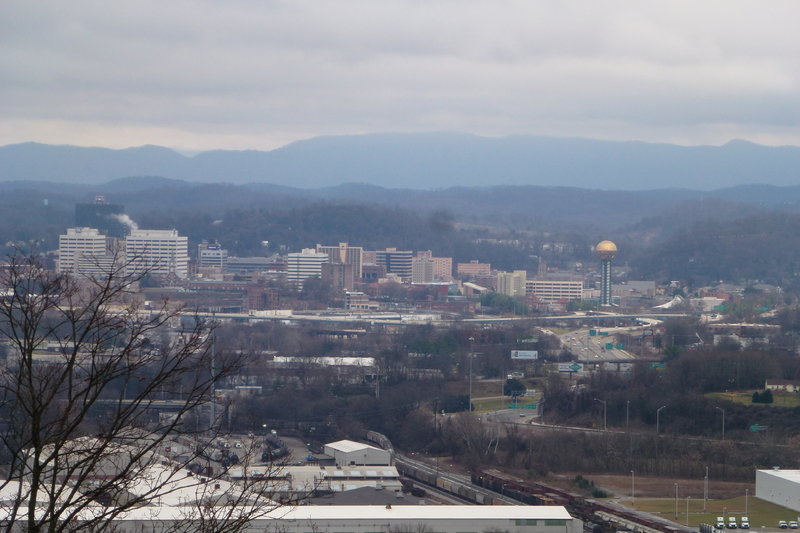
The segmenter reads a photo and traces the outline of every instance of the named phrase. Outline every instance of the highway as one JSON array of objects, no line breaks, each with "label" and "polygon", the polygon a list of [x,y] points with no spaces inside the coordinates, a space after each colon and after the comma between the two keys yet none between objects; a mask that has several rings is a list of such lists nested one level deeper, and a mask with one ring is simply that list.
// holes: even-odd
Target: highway
[{"label": "highway", "polygon": [[[595,336],[590,335],[590,329],[580,329],[559,335],[562,346],[573,354],[575,360],[588,363],[613,362],[630,362],[638,358],[635,354],[625,349],[617,349],[616,334],[641,335],[644,330],[651,329],[658,326],[662,321],[656,319],[643,317],[638,319],[645,324],[634,326],[624,326],[605,328],[591,328],[596,332]],[[608,348],[609,344],[613,344],[612,348]]]}]

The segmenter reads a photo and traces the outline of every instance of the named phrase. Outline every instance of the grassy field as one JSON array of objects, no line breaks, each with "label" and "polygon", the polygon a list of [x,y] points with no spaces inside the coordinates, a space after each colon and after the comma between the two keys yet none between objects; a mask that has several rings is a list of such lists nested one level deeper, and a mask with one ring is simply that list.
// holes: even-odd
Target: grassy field
[{"label": "grassy field", "polygon": [[751,390],[752,391],[737,392],[709,393],[707,397],[723,399],[744,405],[769,405],[777,407],[795,407],[800,406],[800,395],[793,393],[777,392],[773,392],[773,404],[752,404],[752,396],[754,392],[763,392]]},{"label": "grassy field", "polygon": [[[708,500],[705,512],[703,510],[703,499],[689,499],[689,508],[688,525],[695,526],[701,523],[707,523],[714,524],[717,516],[724,516],[727,524],[728,517],[735,517],[738,524],[743,516],[749,516],[751,529],[759,529],[763,527],[776,529],[780,520],[797,520],[797,513],[789,509],[749,496],[747,503],[747,514],[745,514],[745,496],[735,498],[724,500]],[[619,502],[624,504],[683,524],[687,524],[687,500],[683,498],[678,498],[678,518],[675,520],[675,500],[671,498],[659,499],[637,499],[632,506],[630,500]]]}]

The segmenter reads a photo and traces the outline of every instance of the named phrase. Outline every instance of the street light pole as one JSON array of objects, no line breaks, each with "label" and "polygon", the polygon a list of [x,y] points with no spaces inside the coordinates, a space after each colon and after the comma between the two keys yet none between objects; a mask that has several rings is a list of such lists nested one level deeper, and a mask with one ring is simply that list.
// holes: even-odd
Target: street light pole
[{"label": "street light pole", "polygon": [[718,407],[714,408],[722,412],[722,439],[724,442],[725,438],[725,409]]},{"label": "street light pole", "polygon": [[663,405],[657,409],[657,435],[659,434],[660,430],[660,411],[667,407],[667,405]]},{"label": "street light pole", "polygon": [[691,496],[687,496],[686,499],[686,524],[688,527],[689,523],[689,502],[691,498]]},{"label": "street light pole", "polygon": [[748,505],[749,493],[749,489],[750,488],[746,489],[745,506],[745,515],[746,517],[749,513],[748,512]]},{"label": "street light pole", "polygon": [[607,401],[595,398],[594,399],[594,400],[603,404],[604,411],[604,431],[607,431]]},{"label": "street light pole", "polygon": [[709,471],[708,466],[705,467],[704,488],[704,502],[703,511],[706,512],[707,501],[708,497],[708,489],[709,475]]},{"label": "street light pole", "polygon": [[473,410],[473,405],[472,403],[473,399],[472,382],[473,348],[474,338],[470,336],[469,341],[469,351],[468,355],[469,359],[469,412],[471,413]]},{"label": "street light pole", "polygon": [[633,503],[635,500],[635,477],[634,470],[630,470],[631,476],[631,499]]},{"label": "street light pole", "polygon": [[674,483],[675,489],[675,515],[676,521],[678,518],[678,483]]},{"label": "street light pole", "polygon": [[630,404],[630,400],[627,400],[626,407],[626,430],[629,430],[629,414]]}]

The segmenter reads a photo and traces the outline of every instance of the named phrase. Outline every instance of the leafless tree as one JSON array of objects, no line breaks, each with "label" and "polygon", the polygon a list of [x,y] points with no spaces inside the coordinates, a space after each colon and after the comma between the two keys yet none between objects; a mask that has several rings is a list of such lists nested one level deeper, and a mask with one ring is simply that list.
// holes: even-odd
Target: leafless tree
[{"label": "leafless tree", "polygon": [[[214,323],[196,317],[187,324],[184,316],[165,302],[154,311],[139,308],[134,288],[145,272],[130,273],[125,260],[115,260],[102,276],[80,276],[54,273],[45,269],[36,257],[16,254],[0,270],[0,342],[6,344],[7,359],[0,363],[0,450],[2,466],[0,485],[0,528],[15,532],[113,531],[132,516],[149,516],[162,530],[223,532],[244,530],[250,520],[273,509],[269,491],[262,468],[258,476],[247,476],[256,454],[242,453],[240,482],[230,483],[226,470],[212,459],[216,425],[209,414],[215,383],[238,370],[242,356],[214,349]],[[156,408],[168,408],[169,413],[159,413]]]}]

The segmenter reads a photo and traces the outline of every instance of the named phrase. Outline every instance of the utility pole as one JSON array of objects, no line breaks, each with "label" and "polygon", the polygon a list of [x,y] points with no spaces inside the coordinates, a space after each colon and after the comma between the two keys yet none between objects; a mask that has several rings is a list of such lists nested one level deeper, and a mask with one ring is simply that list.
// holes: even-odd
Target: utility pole
[{"label": "utility pole", "polygon": [[708,493],[709,471],[708,466],[705,467],[704,488],[704,501],[703,512],[706,512],[707,508]]},{"label": "utility pole", "polygon": [[725,438],[725,409],[718,407],[714,408],[722,412],[722,439],[724,442]]},{"label": "utility pole", "polygon": [[657,435],[659,435],[660,429],[660,411],[667,407],[667,405],[663,405],[657,409]]}]

